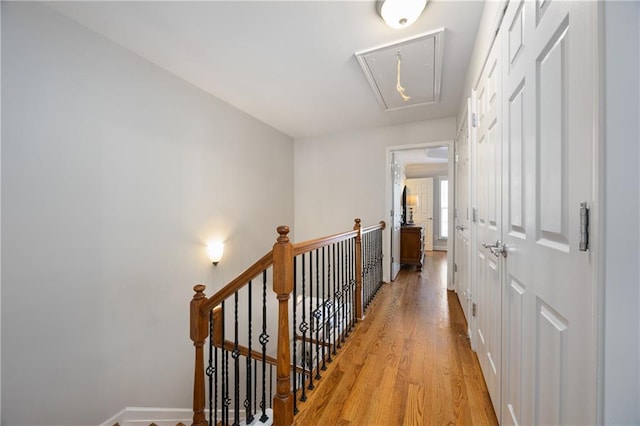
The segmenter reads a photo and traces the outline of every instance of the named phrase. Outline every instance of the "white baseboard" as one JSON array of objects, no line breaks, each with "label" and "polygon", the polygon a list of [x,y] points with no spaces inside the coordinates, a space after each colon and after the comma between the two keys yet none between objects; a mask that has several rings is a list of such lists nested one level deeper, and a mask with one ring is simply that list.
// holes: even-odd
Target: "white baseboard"
[{"label": "white baseboard", "polygon": [[117,414],[101,424],[99,426],[112,426],[117,423],[121,426],[147,426],[153,423],[159,426],[175,426],[179,423],[190,425],[192,421],[193,411],[190,409],[166,408],[127,407]]},{"label": "white baseboard", "polygon": [[[121,426],[149,426],[152,422],[158,426],[176,426],[179,422],[188,425],[192,424],[193,409],[161,408],[135,407],[127,407],[117,414],[98,426],[112,426],[117,423]],[[265,423],[259,422],[258,415],[250,425],[268,426],[272,424],[273,415],[272,410],[268,408],[265,412],[270,419]],[[244,417],[244,411],[241,416]]]}]

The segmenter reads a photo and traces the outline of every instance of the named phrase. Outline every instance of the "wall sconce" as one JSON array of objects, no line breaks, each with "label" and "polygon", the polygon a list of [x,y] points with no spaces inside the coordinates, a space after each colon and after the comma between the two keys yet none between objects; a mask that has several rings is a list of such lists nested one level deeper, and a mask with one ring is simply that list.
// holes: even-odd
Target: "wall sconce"
[{"label": "wall sconce", "polygon": [[397,29],[407,27],[416,21],[423,11],[426,6],[427,0],[380,0],[378,3],[378,12],[387,24],[391,27]]},{"label": "wall sconce", "polygon": [[217,265],[223,256],[224,248],[224,243],[220,242],[213,242],[208,244],[207,251],[210,259],[213,265]]}]

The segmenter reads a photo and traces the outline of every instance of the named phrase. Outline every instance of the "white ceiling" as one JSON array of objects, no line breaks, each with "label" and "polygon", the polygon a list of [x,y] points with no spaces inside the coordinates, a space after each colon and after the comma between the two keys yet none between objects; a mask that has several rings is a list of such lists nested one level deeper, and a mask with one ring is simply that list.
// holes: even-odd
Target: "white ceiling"
[{"label": "white ceiling", "polygon": [[395,155],[395,159],[401,166],[405,167],[417,164],[444,164],[448,162],[448,147],[442,146],[443,147],[421,148],[394,151]]},{"label": "white ceiling", "polygon": [[[78,1],[45,3],[50,7],[275,128],[295,138],[323,135],[353,129],[374,127],[455,116],[462,99],[462,89],[484,2],[477,1],[431,0],[416,23],[407,29],[395,30],[387,27],[377,13],[374,0],[346,1],[302,1],[284,1],[108,2]],[[404,40],[442,27],[446,27],[446,37],[442,81],[441,102],[384,112],[377,101],[353,53]]]}]

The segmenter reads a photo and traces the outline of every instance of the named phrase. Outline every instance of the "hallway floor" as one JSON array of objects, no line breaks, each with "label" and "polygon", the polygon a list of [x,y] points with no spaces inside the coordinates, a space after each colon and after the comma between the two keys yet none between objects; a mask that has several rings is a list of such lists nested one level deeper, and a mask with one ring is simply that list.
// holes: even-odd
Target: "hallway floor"
[{"label": "hallway floor", "polygon": [[366,319],[359,323],[338,356],[329,367],[306,402],[298,402],[299,414],[295,416],[296,425],[439,425],[444,424],[477,425],[495,425],[497,421],[477,359],[465,335],[466,323],[455,293],[446,290],[446,252],[426,252],[423,272],[403,268],[393,283],[384,284],[368,310]]}]

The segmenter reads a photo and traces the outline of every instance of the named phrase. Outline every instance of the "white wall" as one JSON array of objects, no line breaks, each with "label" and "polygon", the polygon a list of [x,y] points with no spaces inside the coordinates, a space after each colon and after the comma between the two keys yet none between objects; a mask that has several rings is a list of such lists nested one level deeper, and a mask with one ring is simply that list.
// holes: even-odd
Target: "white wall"
[{"label": "white wall", "polygon": [[[209,295],[266,252],[275,241],[277,224],[293,224],[293,140],[37,3],[2,3],[2,10],[2,391],[2,425],[86,425],[100,423],[127,406],[191,407],[193,348],[189,338],[189,302],[194,284],[203,282]],[[205,242],[217,236],[227,241],[225,257],[215,269],[205,256]]]},{"label": "white wall", "polygon": [[295,156],[295,220],[297,242],[351,229],[354,217],[360,217],[366,226],[378,223],[381,219],[389,222],[390,206],[385,206],[385,190],[387,182],[391,176],[386,163],[386,148],[392,146],[409,145],[427,142],[450,140],[455,137],[455,117],[402,125],[366,129],[324,137],[297,139],[294,144]]},{"label": "white wall", "polygon": [[640,157],[639,98],[640,89],[639,38],[640,4],[636,2],[612,2],[604,2],[605,48],[605,177],[605,260],[604,399],[604,423],[609,424],[640,424],[640,341],[638,332],[640,328],[640,274],[638,256],[640,249],[640,206],[638,190]]}]

